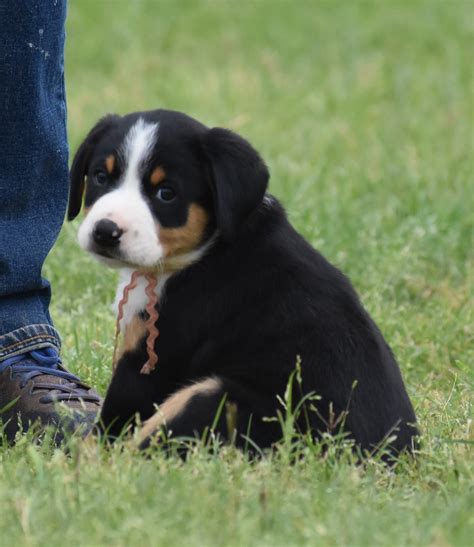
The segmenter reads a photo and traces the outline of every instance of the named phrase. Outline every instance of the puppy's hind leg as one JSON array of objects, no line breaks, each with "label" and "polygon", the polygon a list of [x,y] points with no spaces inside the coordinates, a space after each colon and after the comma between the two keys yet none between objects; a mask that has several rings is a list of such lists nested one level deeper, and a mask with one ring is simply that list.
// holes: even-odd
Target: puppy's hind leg
[{"label": "puppy's hind leg", "polygon": [[202,438],[205,432],[211,430],[222,441],[231,441],[241,448],[247,447],[253,453],[252,447],[266,448],[281,437],[281,429],[263,420],[261,397],[252,394],[236,383],[213,376],[187,386],[168,397],[153,416],[145,422],[138,434],[138,442],[141,449],[147,448],[160,431],[165,431],[168,439],[191,438]]},{"label": "puppy's hind leg", "polygon": [[216,377],[208,377],[179,390],[167,398],[152,417],[145,422],[138,435],[139,448],[146,448],[160,431],[165,431],[168,437],[194,437],[201,436],[206,429],[214,425],[214,431],[222,436],[225,432],[222,417],[222,408],[225,402],[226,396],[222,388],[222,381]]}]

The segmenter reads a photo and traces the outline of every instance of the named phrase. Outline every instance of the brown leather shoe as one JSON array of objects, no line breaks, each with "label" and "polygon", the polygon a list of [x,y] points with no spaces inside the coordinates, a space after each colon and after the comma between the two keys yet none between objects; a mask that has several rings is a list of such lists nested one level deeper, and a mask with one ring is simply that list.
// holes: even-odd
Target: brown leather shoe
[{"label": "brown leather shoe", "polygon": [[6,359],[0,363],[0,433],[3,421],[3,432],[8,442],[13,443],[18,430],[24,432],[34,424],[40,430],[47,426],[53,426],[55,443],[60,443],[66,432],[75,432],[80,429],[80,435],[86,435],[92,430],[101,404],[101,399],[98,394],[63,367],[56,350],[52,348],[45,348]]}]

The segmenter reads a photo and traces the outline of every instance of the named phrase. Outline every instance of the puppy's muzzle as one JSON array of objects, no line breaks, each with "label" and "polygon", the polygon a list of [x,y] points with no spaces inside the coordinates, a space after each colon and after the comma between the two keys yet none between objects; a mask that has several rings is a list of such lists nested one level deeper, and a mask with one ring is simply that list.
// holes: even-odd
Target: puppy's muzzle
[{"label": "puppy's muzzle", "polygon": [[95,225],[92,234],[92,238],[97,246],[104,249],[110,249],[115,248],[119,245],[123,230],[114,222],[108,219],[100,219]]}]

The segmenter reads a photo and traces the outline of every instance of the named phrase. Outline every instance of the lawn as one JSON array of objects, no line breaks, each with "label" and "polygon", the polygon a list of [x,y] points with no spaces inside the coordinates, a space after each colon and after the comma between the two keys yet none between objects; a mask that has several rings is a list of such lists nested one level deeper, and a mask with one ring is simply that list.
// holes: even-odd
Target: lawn
[{"label": "lawn", "polygon": [[[469,545],[474,537],[474,472],[472,414],[473,319],[472,314],[473,143],[472,74],[474,3],[457,1],[319,2],[315,1],[203,2],[82,0],[70,3],[66,60],[69,130],[72,151],[99,115],[160,107],[183,110],[208,124],[230,127],[248,138],[266,159],[272,173],[271,191],[283,202],[295,227],[330,260],[348,274],[397,356],[423,432],[423,443],[416,463],[404,460],[391,471],[374,461],[358,467],[349,457],[335,458],[331,452],[323,459],[316,446],[301,447],[306,456],[290,466],[288,446],[282,445],[276,453],[251,464],[231,448],[214,457],[197,448],[186,463],[157,453],[148,460],[122,446],[108,451],[102,447],[71,442],[70,453],[32,445],[26,437],[14,448],[0,448],[0,545],[228,546],[339,545]],[[110,310],[116,275],[89,259],[76,245],[77,222],[65,226],[44,270],[53,285],[52,315],[63,337],[63,357],[69,368],[104,392],[111,375],[114,317]]]}]

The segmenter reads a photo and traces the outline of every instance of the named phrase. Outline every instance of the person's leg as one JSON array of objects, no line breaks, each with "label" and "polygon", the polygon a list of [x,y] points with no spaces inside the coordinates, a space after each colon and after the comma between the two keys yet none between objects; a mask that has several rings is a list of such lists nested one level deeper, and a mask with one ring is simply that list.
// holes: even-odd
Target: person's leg
[{"label": "person's leg", "polygon": [[64,1],[50,2],[0,0],[0,261],[0,359],[39,347],[53,346],[59,349],[59,337],[52,325],[48,310],[50,295],[49,284],[40,276],[43,263],[58,235],[65,213],[68,189],[68,155],[66,131],[63,74],[64,25],[66,6]]},{"label": "person's leg", "polygon": [[[31,0],[0,0],[0,259],[0,374],[0,412],[4,403],[8,402],[9,394],[24,397],[24,393],[12,388],[8,382],[13,379],[19,362],[17,356],[28,354],[30,361],[25,363],[30,367],[46,365],[59,350],[61,339],[52,324],[49,312],[50,285],[41,275],[44,261],[59,233],[66,209],[68,189],[68,150],[66,130],[66,111],[63,68],[63,54],[65,35],[66,0],[37,1]],[[41,355],[49,356],[49,360],[41,362]],[[62,377],[61,382],[72,379]]]}]

